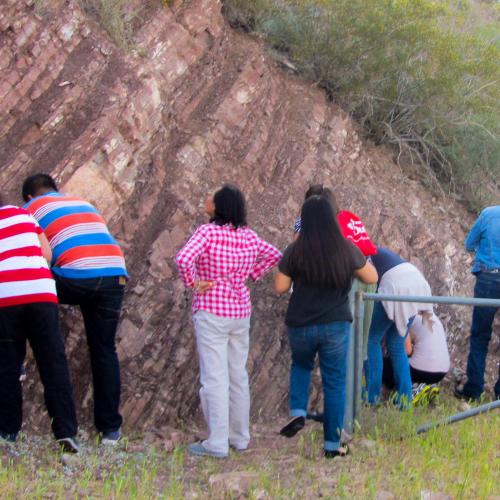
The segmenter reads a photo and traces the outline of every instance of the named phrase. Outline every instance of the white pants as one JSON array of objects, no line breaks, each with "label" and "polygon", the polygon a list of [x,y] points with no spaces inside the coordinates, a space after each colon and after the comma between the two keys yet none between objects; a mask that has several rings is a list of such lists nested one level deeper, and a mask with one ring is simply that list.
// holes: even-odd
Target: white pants
[{"label": "white pants", "polygon": [[206,449],[214,452],[228,453],[229,444],[239,449],[245,449],[250,441],[249,428],[250,396],[246,364],[248,356],[250,318],[236,319],[220,317],[204,311],[198,311],[193,316],[199,357],[201,386],[200,395],[202,408],[209,432],[209,438],[202,443]]}]

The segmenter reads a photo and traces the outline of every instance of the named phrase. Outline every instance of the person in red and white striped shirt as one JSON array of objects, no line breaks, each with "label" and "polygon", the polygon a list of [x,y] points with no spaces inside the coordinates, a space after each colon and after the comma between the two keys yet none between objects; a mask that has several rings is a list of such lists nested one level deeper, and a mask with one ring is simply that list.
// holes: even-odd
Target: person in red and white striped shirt
[{"label": "person in red and white striped shirt", "polygon": [[63,342],[59,329],[56,287],[47,263],[51,258],[50,246],[38,223],[26,210],[13,206],[0,206],[0,433],[0,440],[14,442],[22,425],[22,387],[19,379],[26,352],[26,339],[30,342],[44,387],[45,402],[52,422],[52,430],[63,451],[78,452],[78,444],[75,439],[77,428],[76,414]]},{"label": "person in red and white striped shirt", "polygon": [[188,448],[191,453],[198,455],[208,455],[222,458],[228,456],[229,445],[241,451],[247,448],[249,441],[249,419],[250,397],[246,364],[248,355],[251,306],[250,295],[246,282],[250,278],[257,281],[281,259],[281,252],[263,240],[253,231],[246,226],[246,214],[244,196],[235,186],[225,185],[211,197],[207,199],[206,209],[211,218],[210,223],[199,227],[177,255],[176,259],[180,275],[185,285],[195,291],[192,306],[200,365],[200,397],[209,432],[209,438],[201,443],[193,443]]}]

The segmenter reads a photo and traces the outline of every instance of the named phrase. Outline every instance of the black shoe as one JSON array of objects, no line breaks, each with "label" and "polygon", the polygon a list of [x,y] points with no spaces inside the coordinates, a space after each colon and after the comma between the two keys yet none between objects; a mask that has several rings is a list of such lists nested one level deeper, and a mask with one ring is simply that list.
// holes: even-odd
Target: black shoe
[{"label": "black shoe", "polygon": [[57,442],[60,448],[63,453],[71,453],[76,454],[80,452],[80,446],[78,442],[75,437],[68,437],[66,438],[58,439]]},{"label": "black shoe", "polygon": [[474,401],[476,402],[480,400],[480,397],[478,397],[470,396],[469,394],[465,393],[463,388],[460,389],[458,386],[455,386],[454,391],[454,396],[459,399],[461,400],[468,401]]},{"label": "black shoe", "polygon": [[116,446],[120,441],[122,436],[121,435],[121,429],[117,429],[119,430],[103,433],[101,434],[100,439],[100,444],[104,446],[111,447]]},{"label": "black shoe", "polygon": [[291,419],[280,431],[280,435],[290,438],[296,435],[299,431],[303,429],[305,425],[305,417],[301,416],[296,416]]},{"label": "black shoe", "polygon": [[25,381],[27,377],[27,372],[26,367],[24,364],[21,368],[19,380],[21,383],[25,382]]},{"label": "black shoe", "polygon": [[324,457],[329,459],[337,457],[344,457],[348,455],[349,453],[349,449],[346,445],[336,450],[324,450]]},{"label": "black shoe", "polygon": [[0,432],[0,442],[6,442],[10,444],[14,443],[15,442],[17,437],[17,433],[8,433],[1,431]]},{"label": "black shoe", "polygon": [[308,413],[306,418],[310,420],[311,420],[322,423],[324,422],[324,414],[315,412],[316,413]]}]

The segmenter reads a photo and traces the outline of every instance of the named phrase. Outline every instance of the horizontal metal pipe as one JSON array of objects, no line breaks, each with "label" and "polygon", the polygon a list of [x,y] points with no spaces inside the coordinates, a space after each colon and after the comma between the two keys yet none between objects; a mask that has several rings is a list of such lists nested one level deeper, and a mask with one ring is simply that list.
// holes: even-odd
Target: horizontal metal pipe
[{"label": "horizontal metal pipe", "polygon": [[446,418],[439,421],[423,425],[417,429],[417,434],[424,433],[433,428],[449,424],[469,418],[492,410],[500,407],[500,399],[492,402],[467,410]]},{"label": "horizontal metal pipe", "polygon": [[500,307],[500,299],[475,298],[469,297],[437,296],[416,296],[396,295],[373,293],[363,293],[363,300],[384,301],[408,302],[442,304],[465,305],[491,307]]}]

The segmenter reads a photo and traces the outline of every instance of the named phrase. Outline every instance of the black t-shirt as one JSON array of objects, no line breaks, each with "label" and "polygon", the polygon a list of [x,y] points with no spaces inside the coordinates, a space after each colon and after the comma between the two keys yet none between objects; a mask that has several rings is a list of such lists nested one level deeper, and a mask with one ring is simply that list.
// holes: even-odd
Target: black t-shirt
[{"label": "black t-shirt", "polygon": [[[346,321],[353,322],[348,297],[351,286],[351,281],[346,288],[327,288],[306,283],[299,270],[292,269],[290,265],[290,256],[294,243],[292,243],[285,251],[279,266],[279,271],[293,279],[293,291],[289,303],[285,319],[286,325],[290,327],[300,327],[328,323],[336,321]],[[351,275],[357,269],[362,268],[366,263],[366,259],[358,248],[352,242],[347,241],[351,255]]]},{"label": "black t-shirt", "polygon": [[380,283],[381,278],[386,272],[395,267],[401,264],[407,262],[399,256],[399,255],[388,249],[383,247],[378,247],[377,254],[371,256],[372,262],[377,271],[378,275],[378,283]]}]

